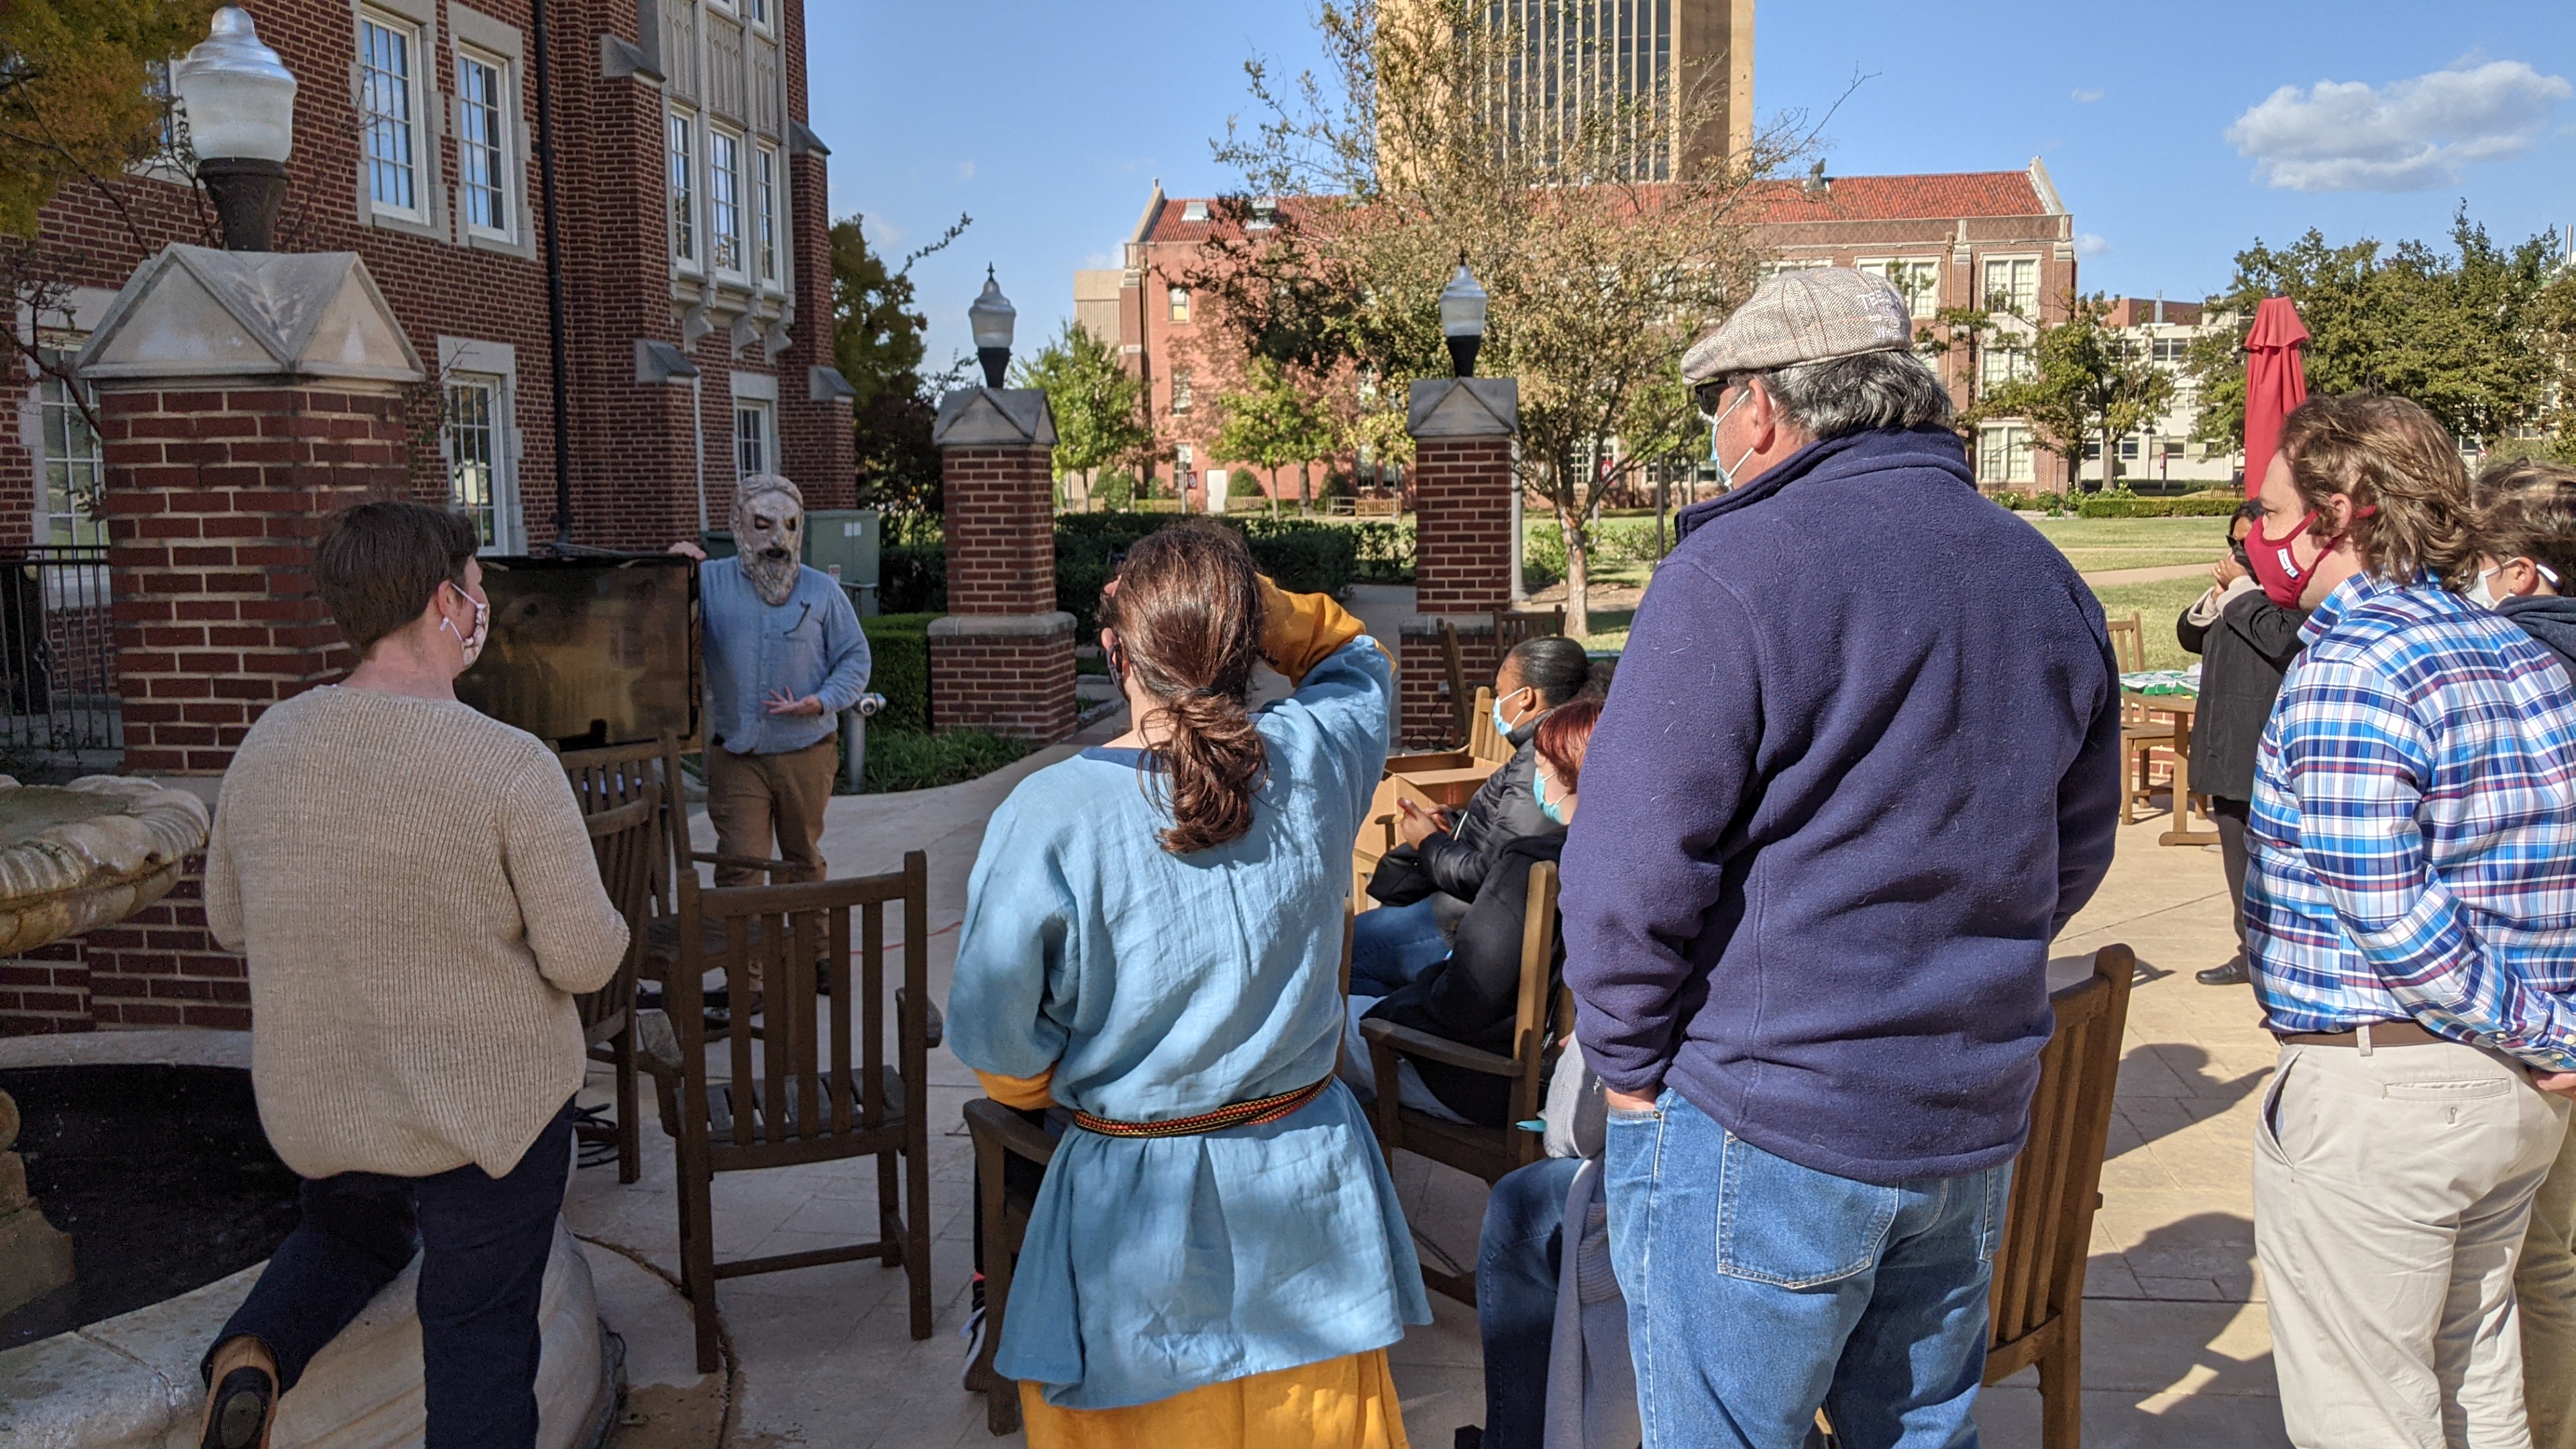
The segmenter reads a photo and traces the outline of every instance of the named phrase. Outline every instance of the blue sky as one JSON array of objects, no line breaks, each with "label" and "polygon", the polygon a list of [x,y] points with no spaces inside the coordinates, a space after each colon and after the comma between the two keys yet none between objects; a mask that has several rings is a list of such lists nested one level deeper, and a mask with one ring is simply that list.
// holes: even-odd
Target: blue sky
[{"label": "blue sky", "polygon": [[[1830,172],[2009,170],[2043,156],[2084,237],[2083,286],[2133,295],[2196,298],[2227,283],[2232,255],[2255,238],[2285,243],[2312,225],[2334,239],[2440,237],[2460,200],[2501,239],[2576,223],[2576,6],[2548,0],[2446,0],[2438,6],[2310,0],[2171,0],[2113,5],[1987,0],[1965,10],[1866,0],[1796,4],[1775,0],[1757,15],[1755,106],[1766,123],[1790,112],[1821,121]],[[813,126],[830,146],[833,212],[865,212],[873,240],[897,254],[968,212],[975,224],[958,244],[917,268],[936,363],[969,350],[963,313],[990,261],[1019,309],[1022,345],[1033,346],[1070,314],[1073,269],[1112,265],[1156,176],[1172,195],[1214,194],[1234,179],[1211,159],[1210,142],[1246,105],[1241,63],[1255,53],[1291,73],[1314,59],[1304,0],[944,0],[808,0]]]}]

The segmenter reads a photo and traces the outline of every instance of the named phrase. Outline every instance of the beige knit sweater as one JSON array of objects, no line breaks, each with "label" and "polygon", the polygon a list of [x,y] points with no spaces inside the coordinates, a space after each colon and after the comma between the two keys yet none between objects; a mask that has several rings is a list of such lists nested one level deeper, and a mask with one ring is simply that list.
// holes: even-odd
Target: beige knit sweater
[{"label": "beige knit sweater", "polygon": [[585,1075],[583,1040],[572,996],[611,980],[627,943],[626,927],[603,890],[579,812],[560,764],[536,738],[458,703],[326,686],[273,706],[250,730],[223,782],[204,873],[206,919],[219,942],[248,956],[253,1018],[253,1080],[264,1129],[282,1160],[306,1178],[354,1170],[422,1177],[474,1163],[497,1177],[512,1168]]}]

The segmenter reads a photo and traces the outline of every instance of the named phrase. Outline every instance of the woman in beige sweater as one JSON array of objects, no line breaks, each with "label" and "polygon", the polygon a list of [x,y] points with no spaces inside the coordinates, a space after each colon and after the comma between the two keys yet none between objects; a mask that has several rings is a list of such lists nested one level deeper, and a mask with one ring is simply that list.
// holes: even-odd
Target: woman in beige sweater
[{"label": "woman in beige sweater", "polygon": [[255,1091],[271,1145],[302,1178],[302,1218],[207,1356],[207,1449],[264,1446],[277,1402],[316,1354],[421,1250],[419,1292],[429,1449],[510,1449],[535,1443],[539,1292],[569,1167],[572,1099],[586,1068],[574,996],[607,983],[627,946],[626,927],[603,891],[568,779],[544,744],[457,701],[450,684],[477,657],[489,625],[472,525],[459,516],[409,502],[376,502],[335,516],[316,550],[316,587],[362,661],[342,685],[315,689],[271,707],[248,732],[223,783],[205,870],[205,914],[219,942],[249,957]]}]

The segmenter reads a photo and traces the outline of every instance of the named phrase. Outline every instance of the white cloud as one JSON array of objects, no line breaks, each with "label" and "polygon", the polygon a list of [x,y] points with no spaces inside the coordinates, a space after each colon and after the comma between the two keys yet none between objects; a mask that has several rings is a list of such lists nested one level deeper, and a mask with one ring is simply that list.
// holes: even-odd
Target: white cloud
[{"label": "white cloud", "polygon": [[877,214],[872,213],[865,215],[862,230],[872,249],[882,255],[901,249],[907,234],[903,228]]},{"label": "white cloud", "polygon": [[2080,259],[2094,259],[2109,253],[2114,249],[2108,239],[2098,234],[2086,232],[2078,235],[2075,241],[2075,250]]},{"label": "white cloud", "polygon": [[2271,187],[2304,192],[2418,190],[2455,184],[2464,165],[2516,156],[2547,129],[2558,102],[2576,93],[2566,78],[2541,74],[2522,61],[2493,61],[2472,66],[2466,63],[2378,88],[2363,82],[2322,81],[2307,89],[2286,85],[2239,117],[2225,135],[2240,154],[2255,159],[2257,176]]},{"label": "white cloud", "polygon": [[956,178],[960,183],[973,180],[976,173],[976,164],[971,158],[960,162],[957,169]]},{"label": "white cloud", "polygon": [[2090,104],[2101,100],[2107,92],[2101,88],[2077,88],[2071,92],[2072,99],[2080,104]]}]

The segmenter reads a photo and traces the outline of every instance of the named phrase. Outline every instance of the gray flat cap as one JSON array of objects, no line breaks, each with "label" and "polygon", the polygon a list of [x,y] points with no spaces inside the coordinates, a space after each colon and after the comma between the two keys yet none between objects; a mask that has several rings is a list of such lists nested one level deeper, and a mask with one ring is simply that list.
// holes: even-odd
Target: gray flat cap
[{"label": "gray flat cap", "polygon": [[1718,377],[1890,350],[1910,349],[1913,343],[1911,315],[1905,297],[1884,277],[1848,268],[1832,267],[1783,271],[1762,282],[1751,297],[1713,333],[1691,347],[1681,363],[1684,379],[1694,385]]}]

